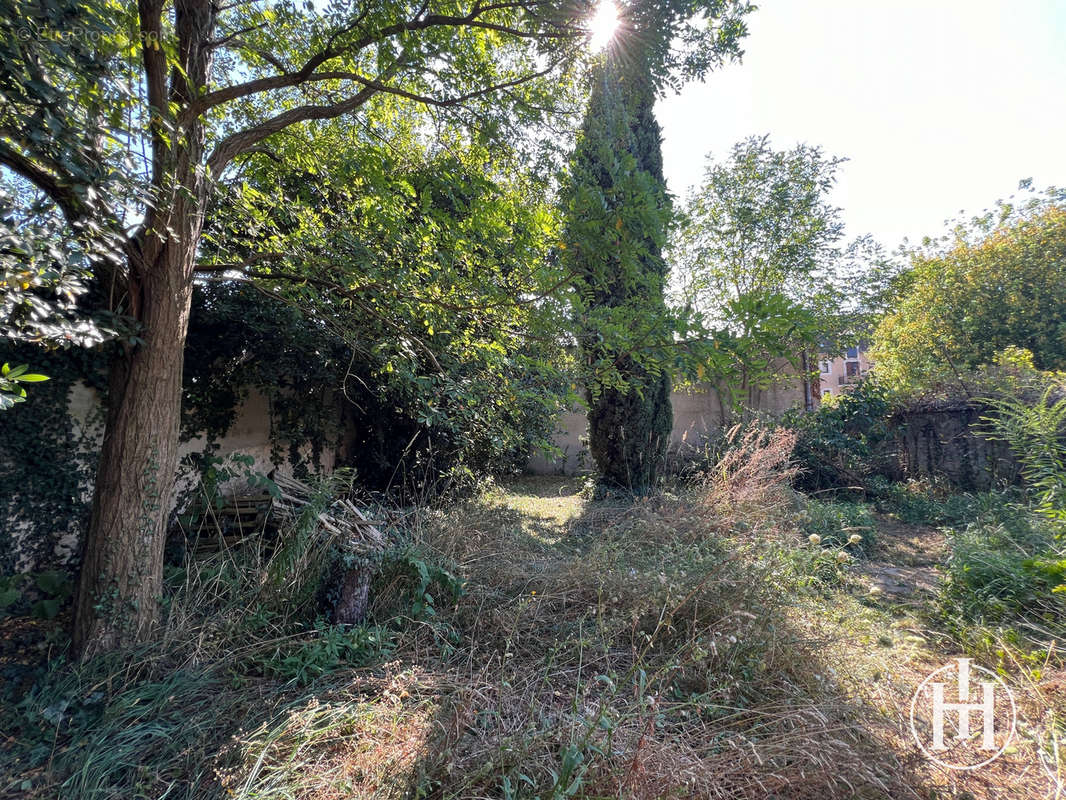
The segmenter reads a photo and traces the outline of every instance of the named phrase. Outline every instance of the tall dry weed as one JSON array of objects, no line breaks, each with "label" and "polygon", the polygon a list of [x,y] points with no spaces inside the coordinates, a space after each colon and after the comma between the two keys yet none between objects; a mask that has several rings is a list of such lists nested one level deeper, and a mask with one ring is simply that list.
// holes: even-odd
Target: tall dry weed
[{"label": "tall dry weed", "polygon": [[777,515],[790,501],[790,487],[798,469],[791,459],[797,436],[794,431],[778,427],[768,428],[755,422],[744,426],[737,424],[726,433],[727,446],[715,465],[697,477],[695,482],[702,507],[728,523],[741,521],[748,523],[762,522]]}]

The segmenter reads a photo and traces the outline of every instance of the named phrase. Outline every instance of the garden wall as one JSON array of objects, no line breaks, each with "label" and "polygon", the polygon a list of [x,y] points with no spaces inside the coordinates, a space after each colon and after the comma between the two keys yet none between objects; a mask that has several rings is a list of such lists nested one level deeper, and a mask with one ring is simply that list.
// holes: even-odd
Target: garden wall
[{"label": "garden wall", "polygon": [[[92,490],[91,482],[103,433],[103,414],[98,392],[78,382],[69,391],[67,411],[74,430],[77,449],[66,456],[76,463],[82,477],[79,492],[73,492],[64,503],[65,508],[51,508],[52,520],[45,535],[49,541],[43,543],[40,511],[29,503],[19,503],[14,514],[0,515],[0,574],[8,570],[23,572],[68,563],[76,557],[81,529]],[[249,392],[237,411],[233,424],[217,442],[216,454],[222,456],[237,452],[255,459],[250,471],[266,474],[277,468],[284,472],[292,469],[288,459],[283,457],[280,464],[275,462],[271,445],[271,425],[268,399],[254,390]],[[203,452],[209,442],[202,435],[179,445],[179,458]],[[178,500],[196,483],[196,477],[188,469],[179,474],[175,496]],[[328,471],[334,467],[336,452],[327,448],[321,453],[321,467]],[[34,414],[32,394],[27,402],[16,406],[3,414]],[[56,465],[57,470],[71,465]]]},{"label": "garden wall", "polygon": [[[671,396],[674,416],[674,425],[671,436],[671,451],[679,455],[700,450],[709,441],[719,436],[729,416],[723,414],[721,397],[713,384],[702,384],[691,390],[674,391]],[[535,474],[573,474],[591,466],[587,450],[582,440],[587,432],[587,419],[583,409],[574,409],[562,415],[558,421],[553,443],[562,452],[556,457],[547,457],[538,453],[531,457],[526,469]],[[797,378],[754,394],[756,410],[777,415],[790,409],[804,407],[805,393],[803,382]],[[795,371],[784,363],[780,371]]]},{"label": "garden wall", "polygon": [[967,491],[985,491],[1000,483],[1013,483],[1019,480],[1019,466],[1005,443],[990,441],[976,434],[981,419],[986,412],[981,407],[967,404],[946,404],[928,406],[897,412],[890,421],[901,478],[929,478],[946,481],[955,488]]}]

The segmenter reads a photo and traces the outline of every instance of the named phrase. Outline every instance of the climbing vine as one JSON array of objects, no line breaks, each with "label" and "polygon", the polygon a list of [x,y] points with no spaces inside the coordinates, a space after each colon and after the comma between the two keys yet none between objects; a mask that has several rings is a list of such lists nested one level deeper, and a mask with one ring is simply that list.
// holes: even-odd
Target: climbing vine
[{"label": "climbing vine", "polygon": [[352,355],[342,341],[293,306],[246,283],[224,282],[197,286],[185,354],[182,438],[185,442],[203,434],[212,452],[235,421],[237,412],[252,390],[261,393],[269,403],[271,458],[274,463],[289,461],[298,477],[321,468],[323,453],[340,443],[340,404]]},{"label": "climbing vine", "polygon": [[26,400],[0,414],[0,574],[17,572],[20,564],[54,566],[76,558],[75,548],[62,545],[76,541],[77,533],[87,525],[89,512],[88,493],[96,458],[94,427],[100,420],[92,413],[85,419],[72,418],[67,407],[73,386],[79,382],[102,392],[105,386],[105,357],[100,351],[75,348],[48,352],[26,343],[12,346],[3,357],[13,363],[29,363],[34,371],[49,376],[49,381],[36,383]]},{"label": "climbing vine", "polygon": [[[522,353],[510,355],[488,368],[472,361],[456,362],[448,378],[387,370],[390,350],[382,346],[383,333],[368,326],[361,332],[366,347],[352,346],[351,328],[343,338],[320,318],[310,317],[295,305],[246,283],[228,281],[197,286],[186,352],[183,395],[182,438],[186,442],[203,435],[206,446],[187,461],[186,468],[199,469],[213,456],[251,391],[261,393],[269,402],[271,462],[289,464],[298,478],[321,470],[326,452],[336,452],[336,464],[354,468],[357,484],[364,489],[408,491],[422,497],[485,474],[513,471],[524,466],[532,447],[550,437],[564,378],[526,369]],[[88,420],[72,417],[69,403],[74,385],[84,383],[106,403],[106,354],[99,349],[72,349],[49,352],[22,344],[4,354],[4,358],[50,376],[22,402],[0,415],[0,519],[0,574],[77,562],[76,542],[88,523],[90,495],[103,410],[96,402]],[[507,397],[500,398],[500,386],[509,386]]]}]

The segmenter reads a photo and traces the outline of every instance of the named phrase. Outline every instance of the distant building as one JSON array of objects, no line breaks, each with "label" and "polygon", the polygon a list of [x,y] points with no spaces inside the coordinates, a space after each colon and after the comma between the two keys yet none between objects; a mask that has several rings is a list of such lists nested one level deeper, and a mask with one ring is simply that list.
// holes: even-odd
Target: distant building
[{"label": "distant building", "polygon": [[868,374],[873,365],[867,355],[868,345],[861,344],[847,349],[843,355],[833,357],[823,352],[819,357],[820,397],[838,396],[848,391]]}]

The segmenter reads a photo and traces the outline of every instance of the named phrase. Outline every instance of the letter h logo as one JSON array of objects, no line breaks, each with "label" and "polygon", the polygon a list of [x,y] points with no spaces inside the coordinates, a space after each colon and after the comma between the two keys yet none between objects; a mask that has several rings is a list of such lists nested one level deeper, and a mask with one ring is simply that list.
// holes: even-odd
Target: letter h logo
[{"label": "letter h logo", "polygon": [[945,710],[958,710],[958,723],[956,741],[967,741],[970,736],[970,711],[980,711],[983,716],[983,735],[980,750],[995,750],[995,682],[981,682],[981,702],[970,703],[970,658],[958,658],[958,702],[945,702],[945,683],[931,683],[933,708],[933,737],[932,750],[941,751],[948,749],[944,743]]}]

